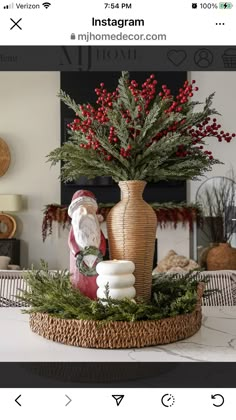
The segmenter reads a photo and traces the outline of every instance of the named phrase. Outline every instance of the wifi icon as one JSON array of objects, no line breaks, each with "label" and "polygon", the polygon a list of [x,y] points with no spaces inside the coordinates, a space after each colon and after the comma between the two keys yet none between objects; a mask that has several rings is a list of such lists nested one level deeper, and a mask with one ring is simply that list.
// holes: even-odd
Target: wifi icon
[{"label": "wifi icon", "polygon": [[42,5],[47,9],[50,7],[51,3],[47,2],[44,2]]}]

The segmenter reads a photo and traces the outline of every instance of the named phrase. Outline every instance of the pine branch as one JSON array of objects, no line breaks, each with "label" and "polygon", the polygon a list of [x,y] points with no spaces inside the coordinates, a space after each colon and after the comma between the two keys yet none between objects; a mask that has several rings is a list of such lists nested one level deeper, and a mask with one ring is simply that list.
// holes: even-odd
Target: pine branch
[{"label": "pine branch", "polygon": [[39,312],[46,313],[59,318],[68,319],[95,320],[103,322],[108,321],[128,321],[132,322],[142,320],[148,320],[160,319],[179,314],[192,312],[195,309],[197,301],[197,295],[196,291],[199,283],[204,281],[200,278],[197,273],[188,273],[180,278],[162,274],[153,277],[153,282],[152,297],[149,303],[137,302],[127,299],[120,300],[112,299],[109,295],[108,287],[106,299],[94,301],[81,294],[78,289],[73,288],[70,281],[70,275],[67,270],[50,272],[47,264],[41,261],[41,267],[38,271],[33,269],[24,274],[26,282],[29,287],[29,291],[20,291],[22,295],[18,299],[31,306],[24,310],[25,313],[32,313]]},{"label": "pine branch", "polygon": [[137,117],[137,113],[136,104],[133,96],[130,90],[128,85],[129,77],[129,73],[127,72],[122,72],[122,76],[120,78],[118,82],[119,95],[118,102],[118,106],[127,110],[129,110],[131,117],[133,121]]},{"label": "pine branch", "polygon": [[115,110],[108,110],[107,113],[108,116],[111,124],[115,129],[116,134],[120,141],[121,147],[127,148],[127,147],[130,142],[130,134],[128,130],[127,124],[124,118],[122,118],[121,114],[119,111],[118,104]]},{"label": "pine branch", "polygon": [[73,99],[72,100],[68,94],[67,94],[62,90],[61,90],[58,95],[58,96],[65,104],[66,105],[76,113],[74,114],[81,114],[79,106],[76,103]]},{"label": "pine branch", "polygon": [[[67,182],[72,180],[77,179],[81,176],[87,176],[88,178],[92,178],[96,176],[110,176],[115,179],[127,179],[127,172],[123,168],[118,162],[112,165],[108,162],[104,161],[102,157],[99,157],[95,151],[91,149],[89,150],[85,150],[78,145],[71,142],[67,142],[60,148],[58,148],[53,151],[47,156],[52,165],[54,165],[61,160],[63,163],[61,171],[61,177],[63,181]],[[95,158],[96,160],[96,165],[93,164]]]},{"label": "pine branch", "polygon": [[[77,179],[81,176],[92,178],[98,176],[110,176],[116,181],[130,179],[152,181],[195,178],[210,170],[213,165],[221,162],[206,155],[203,149],[198,149],[197,144],[205,145],[204,136],[214,135],[221,141],[222,137],[214,126],[206,127],[208,117],[218,113],[212,106],[214,93],[207,97],[204,104],[188,100],[188,94],[183,100],[178,96],[169,95],[165,96],[153,95],[155,88],[151,81],[152,77],[143,86],[146,88],[133,91],[137,86],[136,82],[129,82],[129,72],[122,72],[118,85],[118,92],[109,93],[105,90],[97,89],[98,98],[97,105],[79,105],[64,92],[60,92],[59,97],[66,105],[76,113],[76,117],[69,130],[69,141],[49,154],[48,159],[52,165],[62,162],[62,179],[66,182]],[[204,106],[200,112],[194,112],[195,106],[200,104]],[[233,136],[228,135],[224,140],[229,141]],[[152,92],[149,97],[148,89]]]}]

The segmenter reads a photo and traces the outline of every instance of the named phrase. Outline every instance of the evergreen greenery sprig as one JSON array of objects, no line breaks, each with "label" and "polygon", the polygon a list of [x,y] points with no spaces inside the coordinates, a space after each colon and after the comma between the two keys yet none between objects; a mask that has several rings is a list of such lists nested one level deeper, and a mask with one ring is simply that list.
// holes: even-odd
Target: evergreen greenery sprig
[{"label": "evergreen greenery sprig", "polygon": [[[52,165],[62,162],[62,178],[65,182],[75,180],[82,176],[93,178],[97,176],[111,176],[115,181],[136,180],[155,181],[177,179],[190,179],[201,175],[206,171],[210,170],[213,164],[220,163],[217,159],[213,158],[211,151],[205,149],[205,137],[214,137],[221,141],[229,142],[235,134],[225,133],[217,122],[215,118],[211,121],[211,116],[218,113],[212,106],[214,94],[209,95],[204,104],[191,101],[192,96],[198,88],[194,87],[195,81],[190,84],[187,80],[174,97],[165,84],[157,91],[157,82],[153,74],[139,87],[135,80],[129,80],[129,73],[124,71],[119,80],[117,89],[113,92],[107,92],[102,81],[99,88],[95,89],[98,98],[95,105],[87,104],[78,104],[61,90],[59,96],[64,103],[75,112],[76,116],[72,124],[68,124],[69,141],[53,151],[47,156]],[[195,112],[195,105],[202,105],[202,111]]]},{"label": "evergreen greenery sprig", "polygon": [[156,320],[181,314],[189,313],[193,311],[197,302],[197,289],[200,279],[197,272],[187,273],[180,277],[174,274],[170,275],[160,274],[154,276],[151,301],[149,303],[137,302],[134,300],[125,299],[121,301],[110,298],[109,293],[109,289],[107,289],[106,299],[94,301],[83,295],[71,285],[70,274],[66,271],[49,271],[47,264],[42,260],[40,270],[32,270],[25,273],[25,278],[29,287],[27,291],[20,291],[23,295],[18,298],[26,304],[31,306],[23,312],[30,313],[38,312],[47,313],[56,317],[67,319],[96,320],[101,321],[125,321]]}]

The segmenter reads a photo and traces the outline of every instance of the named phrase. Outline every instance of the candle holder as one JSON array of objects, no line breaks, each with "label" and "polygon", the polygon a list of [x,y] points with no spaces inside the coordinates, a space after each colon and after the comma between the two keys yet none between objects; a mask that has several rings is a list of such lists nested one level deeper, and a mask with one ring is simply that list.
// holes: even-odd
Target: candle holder
[{"label": "candle holder", "polygon": [[131,299],[135,297],[136,293],[134,285],[135,283],[135,278],[133,274],[135,267],[134,263],[132,261],[122,260],[111,260],[98,263],[96,269],[98,274],[97,281],[98,288],[97,292],[97,296],[99,299],[103,299],[107,297],[107,293],[108,291],[111,298],[120,300],[126,298]]}]

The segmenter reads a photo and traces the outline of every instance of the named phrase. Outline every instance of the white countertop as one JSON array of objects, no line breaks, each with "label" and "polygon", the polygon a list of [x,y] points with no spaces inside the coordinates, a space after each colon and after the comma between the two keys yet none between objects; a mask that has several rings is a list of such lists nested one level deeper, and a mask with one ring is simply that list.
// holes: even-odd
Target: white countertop
[{"label": "white countertop", "polygon": [[203,321],[201,329],[193,336],[188,339],[171,344],[140,349],[116,350],[105,350],[81,348],[55,343],[45,339],[33,333],[30,329],[28,322],[28,315],[22,314],[20,308],[0,308],[0,362],[49,361],[54,361],[87,362],[91,361],[102,362],[128,362],[132,361],[149,362],[211,361],[236,361],[236,307],[203,307]]}]

